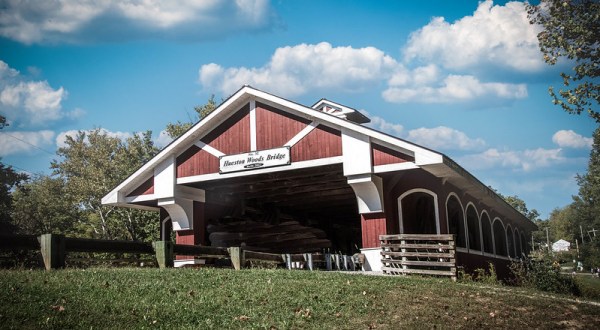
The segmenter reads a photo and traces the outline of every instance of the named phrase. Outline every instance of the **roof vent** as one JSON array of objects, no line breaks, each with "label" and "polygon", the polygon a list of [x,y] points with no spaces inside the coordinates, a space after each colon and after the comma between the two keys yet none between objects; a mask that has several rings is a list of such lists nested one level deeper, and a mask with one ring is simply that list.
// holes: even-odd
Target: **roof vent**
[{"label": "roof vent", "polygon": [[312,106],[312,108],[318,111],[324,112],[337,117],[359,124],[369,123],[370,119],[355,109],[351,108],[345,106],[325,99],[322,99]]}]

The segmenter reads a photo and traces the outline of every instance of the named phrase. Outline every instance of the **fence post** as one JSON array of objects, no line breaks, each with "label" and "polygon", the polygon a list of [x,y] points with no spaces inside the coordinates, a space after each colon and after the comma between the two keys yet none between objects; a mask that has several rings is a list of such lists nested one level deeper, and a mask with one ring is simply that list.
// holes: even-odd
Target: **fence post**
[{"label": "fence post", "polygon": [[56,269],[60,268],[64,268],[65,264],[65,238],[63,235],[49,234],[44,234],[40,236],[40,242],[41,252],[45,266],[46,270]]},{"label": "fence post", "polygon": [[306,264],[307,268],[311,271],[313,270],[313,261],[312,254],[310,253],[306,253],[305,252],[304,257]]},{"label": "fence post", "polygon": [[160,269],[169,268],[174,267],[173,248],[173,243],[170,241],[154,241],[153,245],[155,252],[156,259]]},{"label": "fence post", "polygon": [[326,270],[331,271],[332,269],[332,255],[330,253],[326,253],[325,256]]},{"label": "fence post", "polygon": [[245,262],[244,252],[242,248],[240,247],[229,247],[228,250],[231,260],[233,266],[235,270],[239,270],[244,266]]}]

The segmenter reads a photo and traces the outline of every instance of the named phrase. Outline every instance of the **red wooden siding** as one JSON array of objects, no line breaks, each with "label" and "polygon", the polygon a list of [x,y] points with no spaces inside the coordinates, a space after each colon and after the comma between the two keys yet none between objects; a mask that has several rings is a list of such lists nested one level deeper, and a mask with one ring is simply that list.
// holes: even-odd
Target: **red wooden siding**
[{"label": "red wooden siding", "polygon": [[200,140],[227,155],[243,153],[250,151],[250,130],[249,107],[247,104],[246,106],[239,110],[223,123]]},{"label": "red wooden siding", "polygon": [[291,148],[291,158],[293,163],[294,162],[339,156],[342,156],[341,132],[322,125],[319,125],[306,136]]},{"label": "red wooden siding", "polygon": [[177,178],[198,175],[213,173],[219,172],[219,159],[216,157],[194,145],[189,148],[188,150],[183,153],[176,159],[177,169]]},{"label": "red wooden siding", "polygon": [[154,177],[151,177],[138,187],[131,192],[131,193],[126,196],[128,197],[133,196],[146,195],[153,194],[154,192]]},{"label": "red wooden siding", "polygon": [[308,125],[310,121],[301,117],[296,116],[257,102],[256,107],[257,139],[257,149],[260,150],[270,149],[283,146],[287,142]]},{"label": "red wooden siding", "polygon": [[361,221],[362,243],[362,248],[375,248],[380,246],[379,235],[383,235],[387,234],[386,227],[386,218],[384,212],[379,213],[361,214]]},{"label": "red wooden siding", "polygon": [[373,166],[392,164],[401,163],[409,161],[414,161],[414,157],[405,154],[377,144],[372,144],[372,154]]}]

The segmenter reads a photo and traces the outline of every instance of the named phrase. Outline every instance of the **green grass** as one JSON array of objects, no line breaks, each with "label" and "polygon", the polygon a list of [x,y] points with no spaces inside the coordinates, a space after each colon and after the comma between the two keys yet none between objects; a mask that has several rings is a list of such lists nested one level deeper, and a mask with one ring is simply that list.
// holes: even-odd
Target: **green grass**
[{"label": "green grass", "polygon": [[264,329],[337,328],[342,329],[435,328],[532,328],[577,327],[589,328],[590,324],[600,324],[600,306],[596,304],[578,302],[569,297],[544,295],[531,291],[505,287],[455,283],[445,279],[369,276],[337,273],[277,270],[250,270],[236,271],[224,269],[98,269],[76,270],[72,269],[55,271],[0,270],[0,328],[31,329],[49,328],[72,329],[134,328],[197,329],[247,328]]},{"label": "green grass", "polygon": [[578,275],[574,277],[581,291],[583,297],[592,297],[596,299],[600,300],[600,278],[593,276],[587,275]]}]

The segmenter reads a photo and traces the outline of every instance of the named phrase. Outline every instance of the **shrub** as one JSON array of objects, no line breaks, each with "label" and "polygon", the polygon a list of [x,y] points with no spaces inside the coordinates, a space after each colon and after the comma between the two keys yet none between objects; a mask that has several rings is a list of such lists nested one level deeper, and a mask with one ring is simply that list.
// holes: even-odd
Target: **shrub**
[{"label": "shrub", "polygon": [[464,268],[459,268],[458,273],[458,279],[462,282],[477,282],[487,284],[499,284],[500,282],[497,277],[497,272],[496,274],[495,266],[491,263],[489,263],[488,269],[482,268],[478,268],[474,270],[472,274],[465,272]]},{"label": "shrub", "polygon": [[561,274],[557,262],[552,262],[548,257],[544,257],[537,259],[531,259],[527,258],[520,261],[513,261],[509,267],[514,276],[512,284],[525,287],[534,288],[542,291],[565,294],[580,295],[580,291],[578,285],[572,277]]}]

